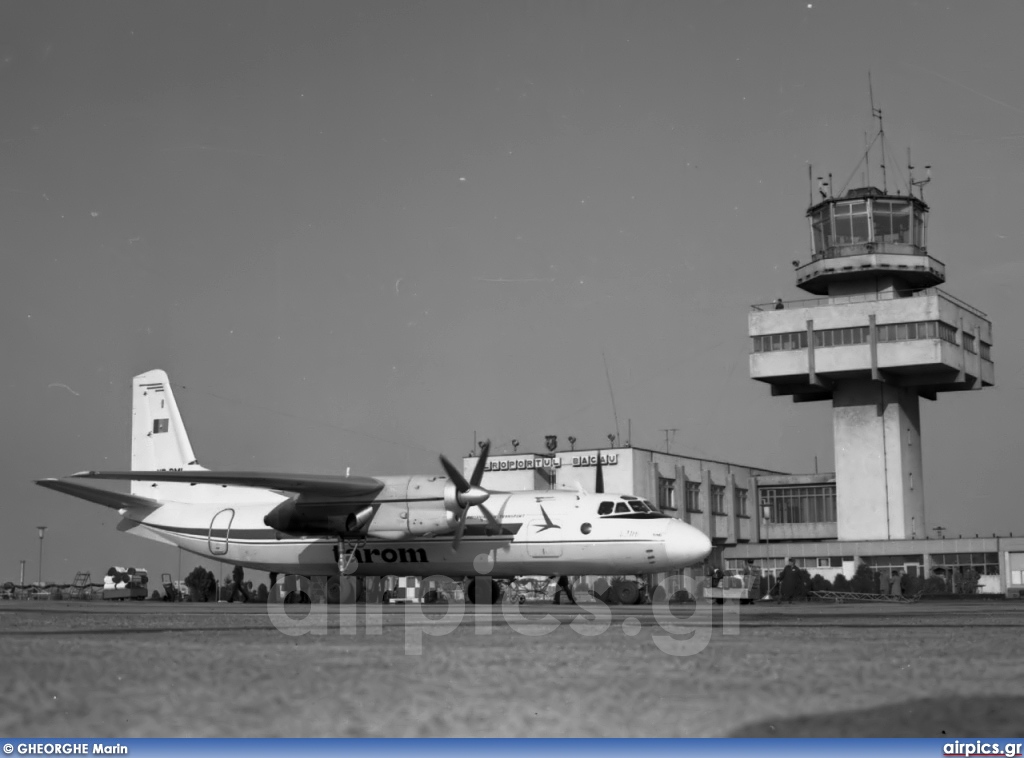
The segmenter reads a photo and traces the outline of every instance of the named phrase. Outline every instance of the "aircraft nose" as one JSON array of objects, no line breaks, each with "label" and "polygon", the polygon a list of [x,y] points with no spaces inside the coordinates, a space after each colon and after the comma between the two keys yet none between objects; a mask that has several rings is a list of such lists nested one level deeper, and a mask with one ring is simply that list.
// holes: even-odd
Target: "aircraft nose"
[{"label": "aircraft nose", "polygon": [[665,548],[667,560],[673,565],[681,567],[701,562],[710,554],[712,547],[710,539],[700,530],[684,522],[676,521],[668,525],[665,536]]}]

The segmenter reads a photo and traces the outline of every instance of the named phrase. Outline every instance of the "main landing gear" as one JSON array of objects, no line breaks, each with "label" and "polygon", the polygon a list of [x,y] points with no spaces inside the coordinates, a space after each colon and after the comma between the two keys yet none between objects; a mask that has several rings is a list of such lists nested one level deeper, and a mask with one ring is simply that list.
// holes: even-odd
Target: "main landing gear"
[{"label": "main landing gear", "polygon": [[465,594],[466,599],[471,603],[480,605],[495,604],[501,599],[502,593],[502,588],[499,582],[489,577],[477,577],[470,580],[466,585]]},{"label": "main landing gear", "polygon": [[366,537],[361,537],[354,540],[348,540],[343,535],[338,535],[337,542],[333,549],[334,553],[334,558],[338,565],[339,574],[342,576],[347,576],[355,573],[358,563],[356,556],[356,550],[365,547],[366,541]]},{"label": "main landing gear", "polygon": [[[468,602],[479,605],[494,604],[503,601],[512,604],[525,604],[526,598],[517,579],[512,579],[507,582],[501,582],[490,577],[479,576],[469,580],[465,586],[465,597]],[[568,575],[557,576],[557,588],[554,595],[554,604],[560,604],[577,605]]]}]

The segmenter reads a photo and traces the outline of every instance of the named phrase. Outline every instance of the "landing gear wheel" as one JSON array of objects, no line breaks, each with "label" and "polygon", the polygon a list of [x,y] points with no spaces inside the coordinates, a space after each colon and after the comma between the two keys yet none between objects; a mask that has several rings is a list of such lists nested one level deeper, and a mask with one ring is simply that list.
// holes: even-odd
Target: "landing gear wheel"
[{"label": "landing gear wheel", "polygon": [[613,603],[623,605],[633,605],[637,603],[640,595],[638,586],[635,582],[629,581],[622,581],[618,582],[614,582],[609,590],[609,600]]},{"label": "landing gear wheel", "polygon": [[[501,599],[501,589],[499,585],[496,581],[485,578],[476,578],[470,581],[466,589],[466,597],[470,603],[477,604],[495,604]],[[488,598],[487,588],[488,584],[490,591]]]}]

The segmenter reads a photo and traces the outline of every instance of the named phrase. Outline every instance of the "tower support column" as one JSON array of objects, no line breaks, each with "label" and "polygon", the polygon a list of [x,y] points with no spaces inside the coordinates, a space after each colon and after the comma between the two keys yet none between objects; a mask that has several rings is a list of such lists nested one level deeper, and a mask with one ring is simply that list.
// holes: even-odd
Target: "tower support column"
[{"label": "tower support column", "polygon": [[867,379],[845,379],[836,382],[833,394],[834,441],[836,450],[837,534],[839,540],[905,539],[925,535],[922,458],[920,432],[919,397],[915,389]]}]

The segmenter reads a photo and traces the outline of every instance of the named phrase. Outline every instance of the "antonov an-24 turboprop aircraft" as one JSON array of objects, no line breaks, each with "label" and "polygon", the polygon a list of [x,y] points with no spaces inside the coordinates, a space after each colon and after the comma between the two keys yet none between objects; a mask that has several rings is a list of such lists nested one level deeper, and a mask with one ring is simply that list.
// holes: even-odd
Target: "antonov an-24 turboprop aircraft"
[{"label": "antonov an-24 turboprop aircraft", "polygon": [[[488,450],[485,446],[469,481],[442,455],[440,461],[447,475],[365,477],[206,470],[197,463],[164,370],[153,370],[133,378],[131,472],[82,472],[71,477],[131,481],[131,494],[112,492],[65,479],[44,479],[37,484],[117,510],[123,517],[119,530],[181,547],[193,553],[275,574],[334,575],[339,571],[357,576],[439,576],[471,578],[466,594],[476,602],[495,602],[499,595],[494,582],[490,596],[477,597],[476,566],[487,565],[490,578],[507,579],[528,575],[569,575],[647,574],[678,569],[703,560],[712,549],[708,537],[696,528],[656,511],[647,500],[628,495],[604,494],[600,467],[596,494],[566,490],[497,492],[480,487]],[[474,562],[485,554],[484,564]]]}]

